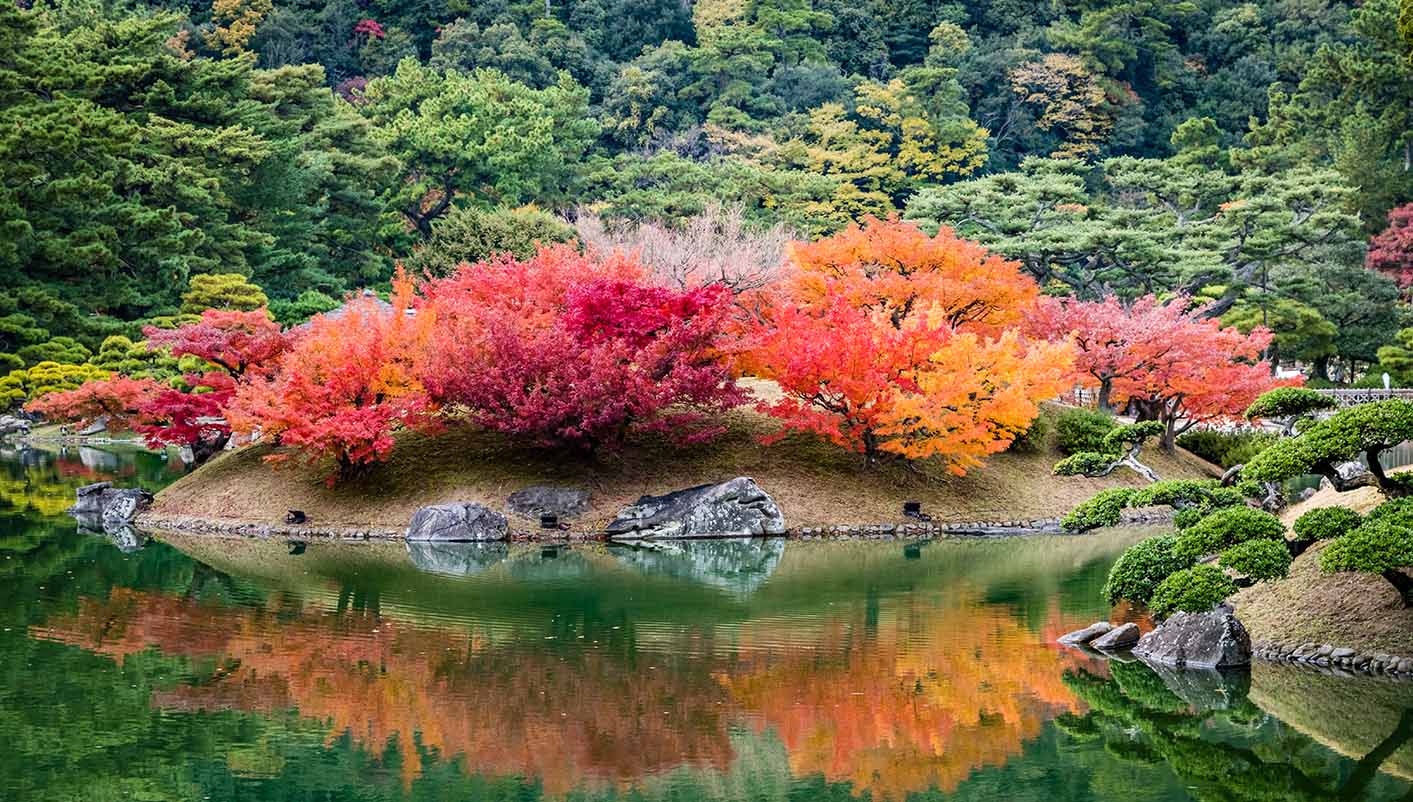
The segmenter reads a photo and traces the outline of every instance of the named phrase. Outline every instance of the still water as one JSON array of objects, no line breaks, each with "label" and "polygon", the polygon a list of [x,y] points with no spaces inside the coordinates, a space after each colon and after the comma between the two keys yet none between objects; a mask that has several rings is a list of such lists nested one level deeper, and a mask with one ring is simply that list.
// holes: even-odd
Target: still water
[{"label": "still water", "polygon": [[0,800],[723,800],[1105,800],[1413,800],[1413,686],[1372,679],[1340,679],[1292,668],[1259,666],[1249,674],[1156,673],[1138,663],[1103,662],[1053,644],[1057,635],[1108,614],[1097,595],[1113,557],[1145,532],[1119,531],[1084,537],[931,543],[704,542],[658,548],[352,545],[159,536],[145,543],[78,531],[62,514],[76,486],[108,476],[155,489],[181,469],[154,454],[88,451],[0,453]]}]

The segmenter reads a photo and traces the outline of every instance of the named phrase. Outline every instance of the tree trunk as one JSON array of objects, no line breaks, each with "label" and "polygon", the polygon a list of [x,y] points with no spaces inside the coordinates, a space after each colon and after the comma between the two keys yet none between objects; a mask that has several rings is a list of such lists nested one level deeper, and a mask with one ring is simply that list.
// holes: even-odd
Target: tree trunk
[{"label": "tree trunk", "polygon": [[1313,364],[1314,375],[1318,378],[1325,381],[1330,381],[1329,363],[1331,358],[1328,354],[1317,358]]},{"label": "tree trunk", "polygon": [[1101,380],[1099,388],[1097,402],[1099,410],[1112,413],[1113,412],[1110,398],[1112,389],[1112,379],[1106,379]]},{"label": "tree trunk", "polygon": [[1381,575],[1399,592],[1404,608],[1413,608],[1413,578],[1397,569],[1384,570]]}]

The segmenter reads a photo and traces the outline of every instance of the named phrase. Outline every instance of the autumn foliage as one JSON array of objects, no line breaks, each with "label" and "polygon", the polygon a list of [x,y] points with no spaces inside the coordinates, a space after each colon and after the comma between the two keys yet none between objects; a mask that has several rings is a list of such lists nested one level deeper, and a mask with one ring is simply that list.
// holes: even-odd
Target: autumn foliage
[{"label": "autumn foliage", "polygon": [[[394,446],[393,434],[399,427],[414,427],[426,422],[430,404],[417,377],[417,361],[425,351],[433,321],[431,314],[411,314],[413,290],[410,280],[398,278],[391,307],[368,295],[353,299],[336,314],[316,316],[290,345],[272,378],[257,377],[240,385],[227,413],[236,432],[261,434],[294,449],[310,463],[332,459],[340,476],[348,476],[369,465],[384,459]],[[271,459],[282,462],[289,455],[277,452]]]},{"label": "autumn foliage", "polygon": [[1384,274],[1395,281],[1406,292],[1413,284],[1413,203],[1391,209],[1388,214],[1388,227],[1370,240],[1366,260],[1366,267]]},{"label": "autumn foliage", "polygon": [[87,423],[106,416],[109,426],[114,429],[129,428],[136,423],[145,407],[163,392],[164,386],[152,379],[117,376],[112,378],[87,382],[75,389],[45,394],[27,404],[25,410],[55,421],[74,421]]},{"label": "autumn foliage", "polygon": [[248,372],[264,373],[272,370],[288,344],[288,339],[265,309],[250,311],[208,309],[203,312],[199,321],[173,329],[144,328],[150,349],[168,349],[174,357],[194,356],[216,365],[238,380]]},{"label": "autumn foliage", "polygon": [[910,458],[938,457],[957,475],[980,465],[982,457],[1005,449],[1036,418],[1039,401],[1057,395],[1069,378],[1070,346],[1022,336],[1018,325],[1035,308],[1039,288],[1013,264],[945,230],[930,238],[910,223],[870,220],[832,237],[792,247],[786,278],[756,301],[759,317],[746,328],[751,347],[742,360],[743,369],[779,383],[785,398],[761,408],[782,421],[786,431],[813,432],[864,455],[871,463],[889,455]]},{"label": "autumn foliage", "polygon": [[1032,332],[1058,340],[1069,338],[1076,348],[1076,368],[1082,383],[1098,389],[1100,406],[1132,406],[1139,420],[1152,420],[1164,423],[1164,445],[1171,451],[1176,435],[1195,424],[1216,419],[1239,418],[1259,394],[1289,382],[1276,379],[1261,355],[1273,337],[1268,329],[1257,328],[1248,335],[1203,315],[1204,309],[1183,296],[1163,304],[1150,294],[1127,305],[1112,296],[1094,303],[1069,299],[1043,299],[1029,327]]},{"label": "autumn foliage", "polygon": [[477,424],[549,446],[617,447],[630,432],[662,432],[682,442],[702,441],[721,429],[710,417],[739,403],[742,398],[722,357],[725,322],[732,309],[730,291],[718,286],[679,290],[650,285],[635,259],[617,254],[601,258],[560,246],[544,249],[525,262],[506,256],[462,269],[450,278],[430,281],[423,288],[425,309],[439,321],[420,374],[432,402],[462,412]]}]

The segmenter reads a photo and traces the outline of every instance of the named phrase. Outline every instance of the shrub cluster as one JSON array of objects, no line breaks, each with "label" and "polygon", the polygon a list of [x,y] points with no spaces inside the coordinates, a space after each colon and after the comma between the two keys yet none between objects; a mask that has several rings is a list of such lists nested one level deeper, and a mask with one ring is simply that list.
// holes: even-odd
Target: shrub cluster
[{"label": "shrub cluster", "polygon": [[1243,505],[1218,509],[1182,532],[1175,547],[1178,554],[1194,560],[1217,553],[1237,544],[1253,540],[1266,539],[1283,542],[1285,529],[1278,518],[1266,512]]},{"label": "shrub cluster", "polygon": [[1283,542],[1269,539],[1255,539],[1236,544],[1222,552],[1219,559],[1219,565],[1255,580],[1272,580],[1286,577],[1293,559],[1289,549]]},{"label": "shrub cluster", "polygon": [[1304,541],[1327,540],[1343,536],[1361,525],[1363,518],[1356,512],[1347,508],[1335,506],[1309,510],[1296,519],[1292,527],[1297,539]]},{"label": "shrub cluster", "polygon": [[1100,452],[1104,450],[1104,437],[1119,424],[1112,415],[1084,408],[1069,408],[1058,414],[1055,426],[1057,447],[1063,452],[1070,455],[1086,452]]},{"label": "shrub cluster", "polygon": [[1245,463],[1278,440],[1278,436],[1272,433],[1252,430],[1224,431],[1213,429],[1195,429],[1179,436],[1177,441],[1179,446],[1208,461],[1226,468]]},{"label": "shrub cluster", "polygon": [[1177,612],[1205,612],[1239,590],[1234,581],[1216,566],[1201,564],[1175,572],[1159,583],[1148,604],[1154,614],[1161,618],[1165,618]]},{"label": "shrub cluster", "polygon": [[1162,581],[1176,572],[1192,566],[1194,561],[1178,554],[1175,548],[1177,538],[1171,535],[1160,535],[1140,542],[1129,548],[1121,555],[1112,568],[1103,589],[1104,594],[1110,604],[1117,604],[1122,598],[1145,604],[1149,602],[1155,590]]}]

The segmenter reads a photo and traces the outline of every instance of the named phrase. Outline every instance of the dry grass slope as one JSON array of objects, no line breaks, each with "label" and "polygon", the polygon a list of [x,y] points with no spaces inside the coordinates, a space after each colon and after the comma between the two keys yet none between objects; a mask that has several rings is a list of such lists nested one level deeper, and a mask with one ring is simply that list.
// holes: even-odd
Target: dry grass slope
[{"label": "dry grass slope", "polygon": [[[1378,576],[1355,573],[1325,574],[1320,571],[1317,557],[1324,544],[1318,544],[1294,561],[1288,579],[1260,584],[1240,592],[1233,600],[1240,618],[1255,639],[1288,642],[1314,642],[1413,656],[1413,611],[1404,607],[1390,584]],[[1371,487],[1340,493],[1326,487],[1307,500],[1289,508],[1281,516],[1288,526],[1301,514],[1316,507],[1345,506],[1365,514],[1384,500],[1381,494]]]},{"label": "dry grass slope", "polygon": [[[728,433],[710,445],[683,449],[655,439],[632,443],[619,454],[592,459],[522,447],[495,433],[456,429],[436,438],[404,434],[390,461],[357,480],[327,488],[322,470],[305,466],[274,468],[262,461],[271,448],[261,445],[227,453],[165,489],[157,498],[155,513],[269,522],[281,521],[287,509],[303,509],[317,525],[403,527],[418,507],[436,502],[473,501],[502,510],[507,494],[535,483],[584,486],[592,492],[592,507],[577,528],[600,529],[622,507],[640,497],[737,476],[752,476],[779,503],[790,527],[898,522],[904,499],[922,500],[925,510],[941,521],[1009,520],[1060,515],[1099,490],[1118,485],[1142,485],[1141,480],[1125,470],[1103,479],[1051,476],[1050,468],[1060,455],[1052,450],[1001,453],[967,477],[955,477],[924,461],[915,472],[897,465],[866,471],[858,458],[814,437],[796,436],[767,448],[758,442],[775,424],[753,411],[737,411],[728,417]],[[1166,455],[1151,449],[1145,458],[1165,479],[1211,476],[1214,468],[1190,454]]]}]

